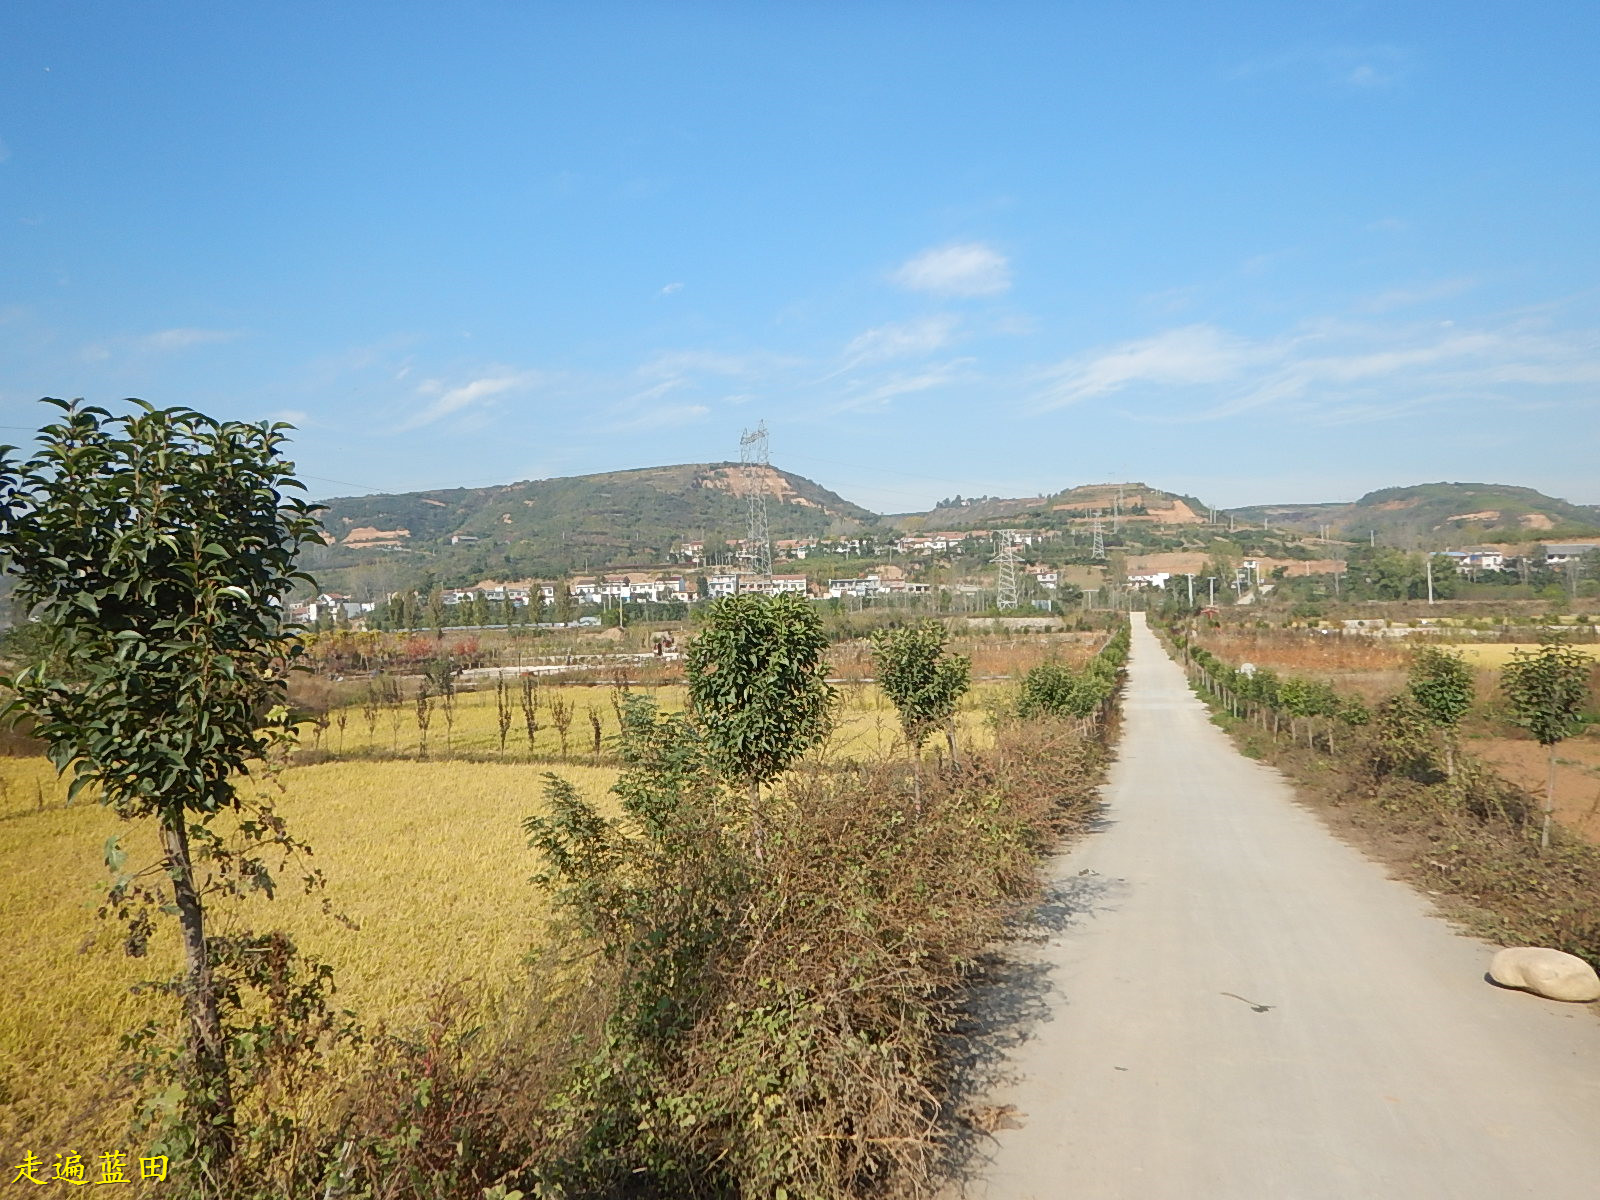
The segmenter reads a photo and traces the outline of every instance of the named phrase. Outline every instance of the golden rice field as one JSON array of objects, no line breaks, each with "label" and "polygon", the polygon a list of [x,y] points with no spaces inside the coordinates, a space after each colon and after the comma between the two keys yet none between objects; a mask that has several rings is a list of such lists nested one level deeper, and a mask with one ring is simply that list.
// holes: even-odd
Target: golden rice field
[{"label": "golden rice field", "polygon": [[[601,735],[600,761],[608,759],[618,731],[616,692],[611,686],[585,685],[536,687],[536,730],[530,747],[516,679],[509,679],[508,687],[511,722],[507,731],[503,762],[540,761],[560,765],[562,747],[553,709],[557,703],[571,708],[566,761],[581,763],[594,759],[593,721],[598,719]],[[413,697],[396,704],[378,709],[370,721],[360,705],[344,709],[345,727],[339,730],[336,717],[320,732],[310,723],[301,726],[301,744],[350,758],[419,757],[421,738]],[[430,757],[462,756],[477,760],[502,760],[497,703],[493,682],[479,679],[476,690],[457,692],[452,718],[434,697],[426,741]],[[893,707],[875,685],[861,683],[840,684],[835,730],[820,753],[826,756],[856,757],[890,752],[898,731]],[[987,711],[1011,690],[1007,683],[979,682],[962,701],[959,722],[964,739],[987,737]],[[680,711],[685,705],[685,689],[681,686],[634,689],[635,693],[651,697],[662,711]]]},{"label": "golden rice field", "polygon": [[[418,732],[412,707],[380,713],[370,729],[358,708],[348,710],[345,730],[329,724],[320,744],[339,758],[286,769],[278,807],[295,833],[313,846],[333,906],[360,927],[354,930],[322,913],[321,902],[287,885],[275,901],[251,900],[240,915],[257,928],[285,928],[304,951],[335,966],[341,1004],[356,1010],[363,1022],[401,1028],[419,1021],[431,993],[442,983],[469,980],[493,990],[515,979],[525,956],[541,939],[545,905],[528,878],[537,865],[520,828],[523,817],[540,810],[544,773],[555,770],[603,805],[614,777],[609,740],[591,765],[589,710],[600,716],[604,740],[618,729],[608,687],[542,688],[533,761],[518,708],[502,762],[493,690],[459,695],[450,749],[474,761],[444,759],[447,729],[437,710],[429,734],[430,761],[418,761]],[[64,806],[65,787],[43,759],[0,757],[0,922],[8,932],[9,969],[0,973],[0,1149],[11,1150],[21,1130],[46,1158],[71,1128],[120,1127],[121,1115],[85,1113],[98,1073],[114,1060],[118,1036],[148,1017],[157,1001],[129,994],[137,980],[170,974],[175,964],[175,938],[164,928],[146,960],[125,957],[114,926],[98,919],[94,910],[107,876],[101,857],[107,837],[124,833],[131,863],[156,860],[153,831],[124,823],[90,800]],[[841,687],[837,729],[816,755],[824,760],[900,752],[893,710],[871,684]],[[1010,687],[993,683],[975,686],[960,714],[961,736],[969,746],[990,739],[986,710],[1003,702]],[[574,706],[569,760],[561,763],[549,705],[552,697]],[[668,688],[657,697],[664,708],[681,707],[683,690]]]},{"label": "golden rice field", "polygon": [[[1449,647],[1461,654],[1468,662],[1480,667],[1498,670],[1511,660],[1514,653],[1520,651],[1526,653],[1535,651],[1539,648],[1537,644],[1487,643],[1483,644],[1460,644]],[[1582,644],[1571,647],[1592,658],[1600,659],[1600,644]]]}]

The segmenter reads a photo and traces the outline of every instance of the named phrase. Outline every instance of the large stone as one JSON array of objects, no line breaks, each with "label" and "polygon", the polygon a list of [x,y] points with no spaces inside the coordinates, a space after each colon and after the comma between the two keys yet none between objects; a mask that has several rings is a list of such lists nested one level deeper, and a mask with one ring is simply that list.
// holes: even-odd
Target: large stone
[{"label": "large stone", "polygon": [[1574,1002],[1588,1002],[1600,999],[1600,975],[1583,959],[1554,949],[1535,947],[1514,947],[1501,950],[1494,955],[1489,968],[1490,978],[1503,986],[1522,989],[1550,999]]}]

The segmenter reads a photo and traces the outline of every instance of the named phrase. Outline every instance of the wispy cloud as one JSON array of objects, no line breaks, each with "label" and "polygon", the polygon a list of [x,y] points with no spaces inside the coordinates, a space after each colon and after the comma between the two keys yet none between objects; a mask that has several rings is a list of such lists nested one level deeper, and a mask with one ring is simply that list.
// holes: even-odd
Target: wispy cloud
[{"label": "wispy cloud", "polygon": [[949,360],[917,371],[893,373],[854,384],[832,408],[834,412],[882,409],[896,398],[941,388],[968,381],[973,375],[974,358],[964,357]]},{"label": "wispy cloud", "polygon": [[82,359],[91,362],[105,361],[117,354],[131,354],[156,355],[182,352],[199,346],[229,342],[242,336],[242,331],[183,327],[167,329],[146,334],[115,337],[85,346],[81,352]]},{"label": "wispy cloud", "polygon": [[1243,63],[1232,72],[1236,78],[1271,76],[1288,76],[1313,79],[1317,82],[1346,90],[1367,92],[1387,90],[1405,81],[1414,69],[1414,57],[1409,51],[1391,44],[1321,45],[1299,47]]},{"label": "wispy cloud", "polygon": [[1397,288],[1388,290],[1367,298],[1357,304],[1357,311],[1379,314],[1453,297],[1470,290],[1477,285],[1477,281],[1470,278],[1453,278],[1407,288]]},{"label": "wispy cloud", "polygon": [[1119,392],[1132,385],[1144,383],[1172,387],[1214,384],[1235,377],[1252,358],[1259,357],[1264,350],[1213,326],[1201,324],[1172,329],[1148,338],[1129,341],[1063,361],[1044,375],[1046,385],[1036,398],[1034,407],[1039,410],[1059,408]]},{"label": "wispy cloud", "polygon": [[419,395],[434,397],[429,404],[397,427],[400,432],[415,430],[482,403],[496,396],[530,389],[542,380],[540,372],[502,370],[451,387],[438,380],[427,381],[417,389]]},{"label": "wispy cloud", "polygon": [[710,414],[709,406],[698,404],[678,404],[660,406],[614,422],[606,430],[612,433],[635,433],[655,431],[687,425],[703,419]]},{"label": "wispy cloud", "polygon": [[851,340],[843,350],[843,371],[865,365],[932,353],[948,345],[954,336],[959,324],[958,318],[945,314],[899,323],[889,323],[869,329]]},{"label": "wispy cloud", "polygon": [[978,297],[1002,294],[1011,288],[1011,268],[1008,258],[985,242],[950,244],[925,250],[900,266],[890,277],[898,285],[909,290],[954,297]]},{"label": "wispy cloud", "polygon": [[1600,379],[1600,331],[1547,332],[1523,323],[1465,329],[1446,321],[1402,326],[1310,321],[1277,338],[1248,339],[1211,326],[1188,326],[1076,356],[1043,373],[1032,409],[1043,411],[1123,393],[1132,415],[1153,420],[1204,421],[1225,419],[1268,408],[1307,422],[1338,424],[1387,419],[1421,408],[1467,402],[1505,404],[1527,400],[1527,388],[1543,388],[1571,403],[1584,402]]},{"label": "wispy cloud", "polygon": [[146,335],[138,339],[136,345],[141,349],[157,352],[168,352],[185,350],[196,346],[230,341],[240,337],[240,330],[215,330],[189,327],[169,329]]},{"label": "wispy cloud", "polygon": [[664,378],[676,378],[704,374],[733,377],[756,373],[766,360],[765,356],[744,356],[708,351],[676,350],[658,353],[640,365],[639,374],[645,377]]},{"label": "wispy cloud", "polygon": [[684,283],[680,281],[675,281],[667,284],[661,287],[658,294],[662,296],[668,296],[676,293],[680,291],[684,288]]}]

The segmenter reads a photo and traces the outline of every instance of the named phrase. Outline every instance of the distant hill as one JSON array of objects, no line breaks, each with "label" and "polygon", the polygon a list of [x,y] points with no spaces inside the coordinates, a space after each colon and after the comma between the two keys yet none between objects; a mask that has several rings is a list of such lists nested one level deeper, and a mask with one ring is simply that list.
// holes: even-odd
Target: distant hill
[{"label": "distant hill", "polygon": [[1440,482],[1376,490],[1349,504],[1264,505],[1231,510],[1241,519],[1314,534],[1324,524],[1336,538],[1365,538],[1375,531],[1380,540],[1413,542],[1420,546],[1528,540],[1600,532],[1600,506],[1576,505],[1529,488],[1498,484]]},{"label": "distant hill", "polygon": [[905,530],[954,530],[992,527],[1011,520],[1033,526],[1059,527],[1094,516],[1098,512],[1109,518],[1115,509],[1120,509],[1124,523],[1164,526],[1205,524],[1208,510],[1198,499],[1161,490],[1141,482],[1079,485],[1048,496],[1007,499],[989,498],[975,501],[941,505],[925,513],[901,514],[885,519]]},{"label": "distant hill", "polygon": [[[485,577],[545,577],[575,570],[600,570],[617,565],[666,562],[678,541],[732,539],[744,535],[747,504],[741,465],[724,462],[657,467],[524,482],[492,487],[327,499],[322,521],[334,545],[310,553],[306,566],[320,575],[386,559],[392,574],[420,572],[423,558],[443,583]],[[876,522],[878,517],[808,479],[770,467],[762,475],[773,538],[851,531]]]}]

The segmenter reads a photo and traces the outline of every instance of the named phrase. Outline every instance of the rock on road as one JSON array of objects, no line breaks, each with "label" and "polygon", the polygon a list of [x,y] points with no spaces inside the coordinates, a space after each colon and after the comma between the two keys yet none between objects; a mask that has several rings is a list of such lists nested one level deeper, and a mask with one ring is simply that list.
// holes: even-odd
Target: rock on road
[{"label": "rock on road", "polygon": [[[1276,772],[1237,753],[1136,613],[1120,752],[1106,787],[1106,825],[1052,864],[1060,919],[1043,943],[1016,951],[1012,977],[1036,976],[1036,1016],[1009,1050],[984,1105],[1014,1106],[1017,1125],[983,1137],[963,1193],[974,1200],[1288,1200],[1556,1198],[1600,1195],[1600,1022],[1590,1010],[1496,988],[1483,979],[1492,948],[1453,932],[1421,896],[1327,832]],[[988,1001],[995,1009],[1026,1007],[998,985]]]}]

